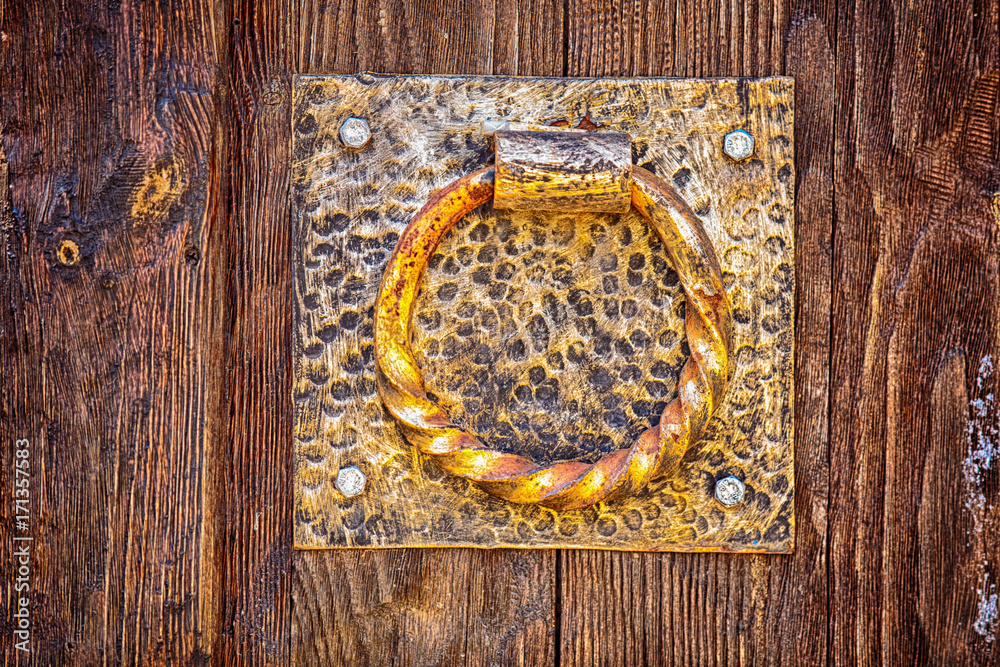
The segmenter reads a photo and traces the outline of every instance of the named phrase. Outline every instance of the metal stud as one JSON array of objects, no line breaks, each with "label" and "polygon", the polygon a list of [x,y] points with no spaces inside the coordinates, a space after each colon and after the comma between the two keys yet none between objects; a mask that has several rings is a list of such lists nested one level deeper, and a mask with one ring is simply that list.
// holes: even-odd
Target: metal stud
[{"label": "metal stud", "polygon": [[365,488],[366,482],[366,477],[356,466],[349,466],[339,470],[335,483],[335,486],[339,492],[347,498],[351,498],[362,494]]},{"label": "metal stud", "polygon": [[742,161],[752,156],[754,152],[755,142],[754,137],[749,133],[744,130],[740,129],[731,132],[725,135],[723,143],[723,151],[727,156],[736,161]]},{"label": "metal stud", "polygon": [[741,480],[734,476],[728,476],[716,482],[715,489],[715,497],[721,504],[727,507],[733,507],[743,502],[746,490],[745,485]]},{"label": "metal stud", "polygon": [[344,145],[350,148],[359,149],[364,148],[369,142],[371,138],[371,131],[366,120],[354,117],[348,117],[341,126],[339,132],[340,138]]}]

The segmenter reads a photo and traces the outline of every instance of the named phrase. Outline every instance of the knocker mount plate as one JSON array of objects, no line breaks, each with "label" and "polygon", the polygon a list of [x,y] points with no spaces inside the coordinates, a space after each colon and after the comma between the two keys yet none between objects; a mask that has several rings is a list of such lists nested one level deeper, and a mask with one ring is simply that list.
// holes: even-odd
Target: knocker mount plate
[{"label": "knocker mount plate", "polygon": [[[300,548],[460,546],[788,552],[793,546],[793,122],[793,83],[787,78],[706,80],[523,79],[480,77],[301,76],[294,82],[292,212],[296,308],[293,328],[295,374],[295,545]],[[551,129],[609,139],[626,134],[624,162],[638,182],[660,183],[677,207],[654,231],[638,198],[628,213],[504,209],[490,201],[459,217],[430,256],[426,273],[401,273],[395,289],[413,288],[412,312],[396,330],[403,358],[375,337],[393,321],[378,288],[410,236],[404,231],[425,204],[467,175],[493,179],[494,146],[524,140],[529,163],[537,136],[504,131]],[[670,220],[686,217],[704,238],[728,305],[714,312],[677,251]],[[728,383],[700,434],[698,399],[692,388],[712,364],[704,360],[720,312],[729,318]],[[635,477],[638,443],[655,443],[671,423],[690,424],[695,436],[673,463],[652,465],[651,479]],[[538,195],[531,189],[512,193],[504,181],[504,201]]]}]

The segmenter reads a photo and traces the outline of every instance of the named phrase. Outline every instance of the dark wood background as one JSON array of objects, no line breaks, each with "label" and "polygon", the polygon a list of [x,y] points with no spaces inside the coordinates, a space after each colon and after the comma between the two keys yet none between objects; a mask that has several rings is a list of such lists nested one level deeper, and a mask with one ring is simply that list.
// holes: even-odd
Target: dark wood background
[{"label": "dark wood background", "polygon": [[[29,437],[33,468],[33,664],[185,664],[750,665],[1000,665],[1000,622],[988,604],[1000,587],[1000,412],[992,402],[1000,384],[983,359],[1000,365],[1000,102],[997,0],[612,0],[483,0],[465,3],[295,0],[46,2],[0,0],[0,224],[3,232],[2,283],[2,607],[11,610],[13,441]],[[291,75],[364,71],[582,76],[794,76],[797,80],[797,306],[796,365],[797,549],[794,556],[527,551],[420,550],[294,552],[291,547],[290,254],[288,183]],[[6,664],[24,663],[12,647],[12,618],[5,611],[0,626]]]}]

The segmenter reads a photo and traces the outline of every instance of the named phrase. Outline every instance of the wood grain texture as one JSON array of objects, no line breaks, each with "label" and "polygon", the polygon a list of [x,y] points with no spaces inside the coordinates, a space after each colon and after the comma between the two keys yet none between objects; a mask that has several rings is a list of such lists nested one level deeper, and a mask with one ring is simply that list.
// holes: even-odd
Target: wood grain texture
[{"label": "wood grain texture", "polygon": [[489,551],[424,549],[380,551],[310,551],[297,553],[294,581],[295,616],[293,620],[292,663],[298,665],[382,664],[401,665],[552,665],[555,660],[554,624],[552,617],[555,594],[554,557],[543,551]]},{"label": "wood grain texture", "polygon": [[998,664],[996,611],[990,612],[1000,560],[996,523],[1000,502],[997,466],[986,460],[995,451],[997,375],[989,369],[998,357],[1000,314],[997,235],[1000,182],[1000,88],[997,3],[903,2],[882,3],[842,2],[838,6],[837,157],[834,168],[837,222],[834,239],[833,353],[831,369],[831,427],[830,566],[832,663],[839,665],[888,663],[903,658],[912,664]]},{"label": "wood grain texture", "polygon": [[302,0],[296,3],[297,25],[297,72],[304,74],[350,74],[366,71],[390,73],[479,74],[504,74],[526,76],[558,76],[564,74],[563,5],[559,0],[478,0],[455,7],[433,0],[406,2],[398,0]]},{"label": "wood grain texture", "polygon": [[288,328],[290,313],[289,215],[287,206],[290,87],[294,53],[289,2],[226,2],[229,51],[226,78],[228,92],[223,156],[216,169],[229,175],[224,197],[229,223],[219,231],[219,245],[227,255],[219,278],[227,287],[225,330],[226,396],[218,417],[228,428],[214,458],[215,582],[218,598],[215,619],[217,638],[213,660],[257,665],[289,663],[291,602],[290,461],[291,417]]},{"label": "wood grain texture", "polygon": [[796,76],[797,251],[796,386],[796,553],[788,558],[702,554],[593,554],[564,551],[560,556],[560,609],[589,609],[588,613],[560,614],[561,659],[564,664],[614,664],[612,648],[628,645],[622,664],[737,664],[812,665],[826,662],[826,541],[828,362],[829,357],[830,241],[832,230],[832,166],[835,3],[672,4],[655,2],[615,3],[569,2],[568,75],[758,76],[781,73]]},{"label": "wood grain texture", "polygon": [[[36,664],[198,663],[208,656],[214,637],[208,467],[217,433],[211,408],[218,391],[218,297],[212,277],[211,245],[219,185],[213,142],[217,119],[217,58],[212,7],[204,2],[102,6],[88,4],[25,2],[1,7],[0,128],[10,173],[10,207],[4,221],[3,330],[3,522],[0,530],[4,591],[11,591],[9,442],[30,438],[32,481],[33,660]],[[1,646],[10,647],[11,619],[4,613]],[[6,649],[6,663],[18,658]]]},{"label": "wood grain texture", "polygon": [[[432,0],[308,0],[230,9],[228,3],[0,2],[0,186],[7,157],[10,187],[0,187],[0,262],[3,462],[0,468],[0,575],[11,607],[9,442],[24,435],[32,440],[37,595],[33,603],[36,664],[289,662],[332,661],[462,664],[1000,664],[995,598],[998,578],[998,360],[997,1],[776,0],[756,2],[498,0],[454,10]],[[280,228],[281,184],[279,143],[289,74],[363,71],[596,76],[796,76],[797,247],[796,552],[792,557],[584,552],[552,555],[436,551],[293,555],[294,579],[288,579],[280,454],[287,425],[281,328],[289,303],[278,294],[287,232]],[[5,665],[15,663],[6,612],[0,624]],[[234,275],[242,291],[260,289],[272,299],[229,292]]]}]

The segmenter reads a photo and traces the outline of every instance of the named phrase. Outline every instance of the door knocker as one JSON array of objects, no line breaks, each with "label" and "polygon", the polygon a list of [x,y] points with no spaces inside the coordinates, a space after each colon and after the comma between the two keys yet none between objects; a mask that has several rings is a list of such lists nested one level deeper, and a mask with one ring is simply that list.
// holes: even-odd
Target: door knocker
[{"label": "door knocker", "polygon": [[[404,230],[387,265],[375,309],[375,349],[380,397],[408,440],[450,474],[470,480],[493,495],[514,503],[532,503],[561,510],[576,509],[630,495],[646,486],[656,472],[674,470],[691,443],[698,439],[723,395],[728,379],[732,333],[731,310],[714,248],[695,213],[674,188],[645,169],[631,165],[631,140],[621,132],[595,135],[531,131],[523,132],[497,131],[496,166],[485,167],[448,185],[431,198]],[[571,210],[620,211],[633,205],[660,236],[679,275],[687,299],[686,328],[690,355],[680,374],[677,396],[663,410],[659,423],[643,432],[628,449],[616,450],[593,463],[569,462],[541,465],[523,456],[489,448],[476,435],[453,424],[445,410],[427,397],[421,372],[410,348],[413,304],[430,257],[453,224],[492,197],[502,191],[504,204]]]},{"label": "door knocker", "polygon": [[794,92],[792,79],[581,79],[363,75],[297,76],[293,84],[291,172],[293,285],[294,541],[296,548],[454,547],[595,548],[642,550],[789,552],[794,544]]}]

